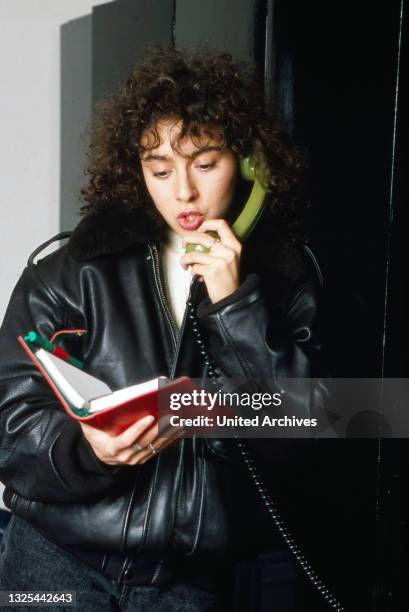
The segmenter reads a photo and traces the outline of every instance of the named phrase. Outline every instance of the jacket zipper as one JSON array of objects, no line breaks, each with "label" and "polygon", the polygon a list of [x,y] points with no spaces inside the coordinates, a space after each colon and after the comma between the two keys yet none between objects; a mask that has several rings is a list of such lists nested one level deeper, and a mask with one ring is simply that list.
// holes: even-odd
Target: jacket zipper
[{"label": "jacket zipper", "polygon": [[163,284],[160,271],[159,254],[156,244],[148,244],[153,264],[154,278],[160,300],[168,322],[172,337],[175,349],[177,347],[179,332],[176,324],[169,309],[166,298]]},{"label": "jacket zipper", "polygon": [[[175,374],[184,332],[186,324],[188,308],[186,306],[180,330],[178,330],[168,305],[161,275],[159,253],[156,244],[148,244],[153,264],[154,279],[162,307],[167,319],[171,333],[175,348],[175,353],[170,375],[171,380],[175,377]],[[163,561],[160,559],[151,580],[151,585],[155,585],[161,572]],[[194,283],[194,279],[192,279],[189,292],[188,301],[191,301],[192,290]],[[181,439],[181,450],[182,456],[185,441]],[[150,493],[153,494],[154,486]],[[147,529],[144,526],[144,531]],[[148,509],[146,519],[149,511]],[[159,464],[158,461],[157,469]]]},{"label": "jacket zipper", "polygon": [[[186,325],[188,309],[186,306],[179,334],[179,340],[176,348],[174,360],[172,367],[170,378],[173,379],[175,378],[176,369],[179,358],[181,345],[182,345],[182,340],[184,333]],[[186,302],[190,302],[192,298],[193,288],[195,281],[193,278],[189,290],[189,294]]]},{"label": "jacket zipper", "polygon": [[[187,307],[185,310],[180,330],[179,331],[173,318],[166,299],[166,296],[160,270],[159,253],[156,244],[149,244],[148,247],[149,247],[152,259],[155,283],[157,288],[159,297],[168,322],[175,348],[175,353],[170,375],[170,379],[174,379],[180,351],[181,343],[186,325],[187,315]],[[195,281],[192,279],[189,292],[188,301],[190,301],[192,293],[192,288]]]}]

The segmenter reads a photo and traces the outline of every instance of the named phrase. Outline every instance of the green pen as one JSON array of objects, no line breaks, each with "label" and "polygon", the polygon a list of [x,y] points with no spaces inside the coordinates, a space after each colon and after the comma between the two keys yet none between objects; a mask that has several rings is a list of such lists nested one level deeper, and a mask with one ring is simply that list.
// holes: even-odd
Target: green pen
[{"label": "green pen", "polygon": [[73,357],[67,352],[62,349],[59,346],[48,341],[37,333],[33,331],[29,331],[27,335],[24,337],[24,341],[32,343],[40,347],[61,359],[68,362],[72,365],[81,369],[84,367],[84,364],[79,360]]}]

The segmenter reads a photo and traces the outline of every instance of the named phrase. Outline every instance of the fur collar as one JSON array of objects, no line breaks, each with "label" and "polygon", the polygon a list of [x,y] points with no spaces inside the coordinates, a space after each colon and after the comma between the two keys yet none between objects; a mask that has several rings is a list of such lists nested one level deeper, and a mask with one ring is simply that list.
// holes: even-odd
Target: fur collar
[{"label": "fur collar", "polygon": [[106,255],[119,253],[137,244],[147,244],[148,242],[160,240],[165,229],[164,222],[147,207],[131,208],[120,202],[105,204],[99,204],[95,210],[83,217],[72,233],[68,245],[68,250],[72,257],[78,261],[84,261]]},{"label": "fur collar", "polygon": [[[164,237],[166,230],[166,224],[156,211],[146,207],[132,208],[119,202],[105,204],[99,204],[94,211],[84,216],[72,233],[68,243],[68,251],[73,258],[78,261],[85,261],[109,254],[118,254],[134,246],[154,242],[160,242]],[[249,271],[273,271],[288,278],[295,278],[299,276],[305,264],[299,249],[285,237],[285,233],[278,228],[273,216],[266,208],[258,225],[246,243],[247,247],[244,251],[243,266]]]}]

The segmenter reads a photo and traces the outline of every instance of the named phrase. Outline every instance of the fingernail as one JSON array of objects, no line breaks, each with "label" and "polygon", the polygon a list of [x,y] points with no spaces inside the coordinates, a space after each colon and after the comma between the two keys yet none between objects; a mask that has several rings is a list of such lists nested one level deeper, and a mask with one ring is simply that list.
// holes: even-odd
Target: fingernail
[{"label": "fingernail", "polygon": [[151,415],[146,416],[143,420],[145,424],[149,424],[152,423],[155,419],[155,417]]}]

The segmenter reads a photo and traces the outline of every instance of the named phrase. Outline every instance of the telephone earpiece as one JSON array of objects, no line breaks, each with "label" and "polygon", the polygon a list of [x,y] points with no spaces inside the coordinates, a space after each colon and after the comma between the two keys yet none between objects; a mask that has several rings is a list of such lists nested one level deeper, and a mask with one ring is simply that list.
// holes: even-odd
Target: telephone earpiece
[{"label": "telephone earpiece", "polygon": [[233,231],[240,240],[244,241],[253,229],[262,212],[267,191],[260,183],[256,175],[256,166],[254,157],[248,157],[240,160],[240,173],[243,178],[254,183],[248,200],[239,216],[232,226]]},{"label": "telephone earpiece", "polygon": [[[255,158],[252,156],[240,160],[239,165],[240,174],[243,179],[254,182],[249,198],[239,216],[233,224],[232,229],[236,236],[243,242],[253,229],[261,215],[267,191],[260,183],[256,175],[256,165]],[[186,253],[195,251],[205,253],[210,250],[202,245],[188,244],[185,250]],[[219,237],[217,232],[213,231],[206,232],[217,240]]]}]

